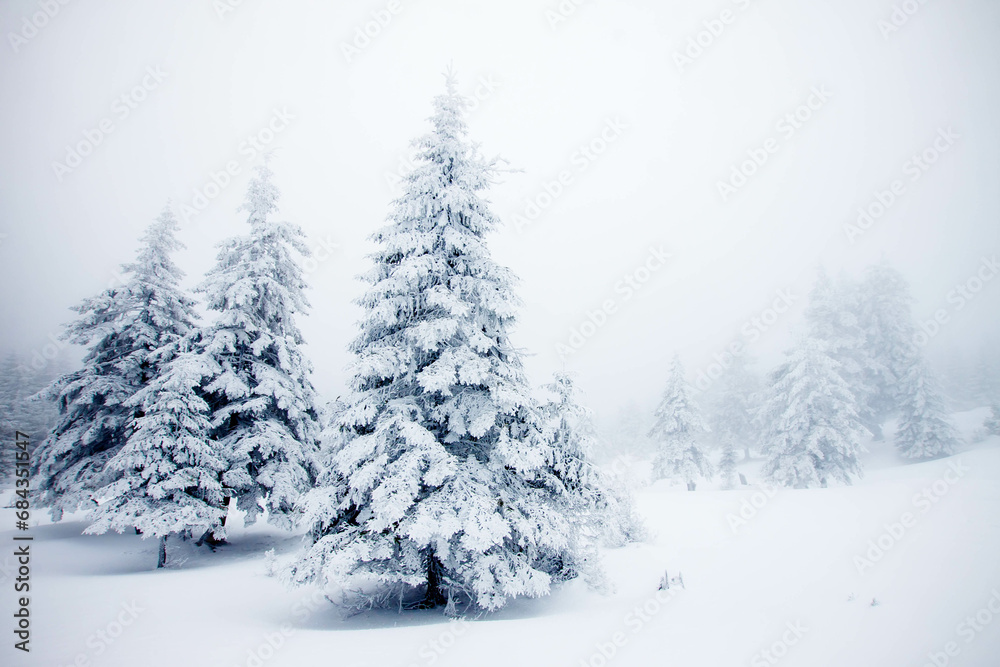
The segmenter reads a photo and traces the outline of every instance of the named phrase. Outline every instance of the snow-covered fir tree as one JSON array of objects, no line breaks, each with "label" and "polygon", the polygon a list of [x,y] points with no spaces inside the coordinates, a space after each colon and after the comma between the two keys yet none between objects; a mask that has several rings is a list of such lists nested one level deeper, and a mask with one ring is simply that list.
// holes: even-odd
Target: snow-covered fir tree
[{"label": "snow-covered fir tree", "polygon": [[760,388],[759,377],[749,369],[749,361],[745,354],[734,356],[729,367],[716,385],[717,391],[710,402],[709,424],[722,450],[718,470],[724,488],[735,488],[737,480],[736,465],[739,458],[738,454],[742,449],[744,461],[751,457],[751,447],[760,440],[754,420]]},{"label": "snow-covered fir tree", "polygon": [[227,462],[223,478],[227,505],[233,497],[249,524],[266,508],[270,522],[291,529],[299,515],[294,508],[301,494],[311,489],[319,472],[316,457],[319,434],[317,401],[310,378],[311,366],[302,351],[303,338],[294,320],[308,309],[303,273],[295,257],[310,254],[299,226],[275,219],[279,192],[272,181],[273,173],[266,163],[256,169],[241,209],[247,213],[249,232],[222,243],[215,264],[197,290],[205,296],[206,306],[217,318],[202,334],[201,351],[210,357],[218,372],[205,380],[204,391],[211,410],[212,436]]},{"label": "snow-covered fir tree", "polygon": [[[826,352],[838,362],[841,375],[850,387],[856,399],[856,406],[862,422],[869,431],[881,438],[881,421],[891,404],[885,396],[880,401],[873,381],[881,377],[882,393],[887,392],[890,381],[885,374],[888,361],[882,345],[874,345],[875,354],[871,353],[859,317],[860,302],[858,285],[845,277],[835,281],[821,268],[819,274],[810,292],[804,314],[810,338],[824,341]],[[876,322],[881,321],[876,314],[879,309],[869,310],[869,317]],[[880,337],[874,336],[872,342]]]},{"label": "snow-covered fir tree", "polygon": [[863,475],[860,454],[864,451],[862,439],[869,434],[860,421],[856,406],[856,398],[841,373],[839,363],[829,355],[826,341],[805,337],[786,354],[786,359],[770,376],[768,395],[758,414],[758,421],[764,428],[764,441],[767,458],[763,467],[764,476],[777,484],[797,488],[824,486],[835,480],[849,485],[854,478]]},{"label": "snow-covered fir tree", "polygon": [[713,473],[712,466],[698,442],[709,430],[691,396],[691,392],[685,379],[684,371],[679,355],[674,355],[671,365],[666,388],[654,415],[654,422],[648,437],[657,445],[657,451],[653,464],[653,479],[671,479],[685,482],[689,490],[695,490],[697,481],[702,478],[710,479]]},{"label": "snow-covered fir tree", "polygon": [[734,444],[730,441],[726,440],[721,443],[721,453],[718,465],[718,472],[723,489],[731,490],[737,487],[738,483],[737,472],[736,468],[738,460],[737,450]]},{"label": "snow-covered fir tree", "polygon": [[[858,289],[857,313],[859,326],[863,335],[866,358],[863,383],[867,396],[861,396],[871,414],[865,421],[877,426],[889,416],[898,412],[902,401],[898,383],[920,356],[913,343],[916,331],[911,310],[911,298],[906,281],[899,272],[884,261],[867,269]],[[874,434],[880,436],[880,427]]]},{"label": "snow-covered fir tree", "polygon": [[63,337],[73,343],[90,347],[82,368],[59,378],[43,392],[58,404],[59,421],[35,456],[34,472],[41,505],[49,507],[53,520],[59,520],[64,512],[94,505],[93,493],[115,479],[118,471],[106,469],[106,462],[119,451],[133,430],[133,422],[142,409],[130,399],[149,382],[152,365],[149,357],[155,350],[190,333],[193,301],[177,287],[181,274],[170,255],[181,247],[175,236],[178,225],[169,205],[145,232],[135,262],[122,267],[123,284],[110,288],[75,307],[80,317],[67,327]]},{"label": "snow-covered fir tree", "polygon": [[918,358],[899,381],[898,393],[902,397],[901,414],[895,438],[895,447],[906,458],[926,459],[952,455],[961,440],[950,419],[940,387],[923,361]]},{"label": "snow-covered fir tree", "polygon": [[386,226],[374,234],[374,267],[365,278],[369,288],[359,303],[366,310],[352,349],[356,356],[349,407],[341,414],[341,434],[326,434],[333,442],[320,487],[304,503],[315,526],[314,541],[288,573],[294,582],[334,583],[346,588],[365,586],[395,597],[393,603],[431,607],[466,599],[482,609],[495,610],[514,597],[546,595],[554,581],[575,576],[580,565],[574,547],[578,543],[567,510],[575,495],[568,487],[574,482],[555,469],[556,453],[542,432],[541,417],[509,335],[519,304],[513,292],[514,275],[492,259],[485,238],[499,223],[481,194],[495,177],[496,163],[483,160],[468,139],[464,116],[468,101],[457,93],[454,79],[449,76],[446,93],[435,98],[431,132],[416,142],[416,168],[405,177],[405,194],[395,201]]},{"label": "snow-covered fir tree", "polygon": [[619,479],[594,465],[593,459],[598,442],[591,413],[582,402],[571,373],[560,371],[554,374],[553,382],[544,386],[545,398],[541,404],[546,436],[554,447],[555,469],[573,497],[571,504],[583,532],[584,547],[595,546],[599,543],[609,546],[619,546],[642,539],[645,533],[641,522],[638,518],[630,495]]},{"label": "snow-covered fir tree", "polygon": [[209,407],[200,394],[201,381],[218,373],[210,356],[190,352],[195,335],[163,345],[148,357],[153,373],[150,381],[126,403],[141,410],[124,445],[105,465],[114,472],[116,480],[98,492],[104,500],[92,514],[92,522],[85,532],[99,535],[111,530],[119,532],[135,529],[145,537],[160,538],[158,568],[166,564],[167,536],[178,534],[185,536],[211,534],[218,541],[224,537],[221,526],[224,513],[221,475],[227,464],[210,437]]}]

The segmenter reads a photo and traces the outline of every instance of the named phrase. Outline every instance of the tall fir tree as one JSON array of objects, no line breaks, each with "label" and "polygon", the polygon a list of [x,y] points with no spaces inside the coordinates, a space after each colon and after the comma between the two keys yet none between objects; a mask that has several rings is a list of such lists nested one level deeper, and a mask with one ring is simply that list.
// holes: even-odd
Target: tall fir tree
[{"label": "tall fir tree", "polygon": [[[838,362],[841,375],[851,388],[856,400],[857,409],[863,425],[880,440],[882,436],[881,422],[893,401],[889,399],[888,388],[892,382],[885,373],[889,368],[889,362],[881,345],[873,346],[877,353],[872,355],[859,315],[861,303],[859,286],[847,278],[833,279],[822,268],[810,293],[804,314],[810,338],[824,341],[827,353]],[[881,377],[882,399],[873,383]],[[879,321],[876,313],[880,309],[872,309],[868,315],[875,321]]]},{"label": "tall fir tree", "polygon": [[907,458],[928,458],[952,453],[960,440],[947,415],[946,404],[941,386],[933,379],[916,341],[916,328],[913,323],[909,287],[901,274],[884,261],[867,269],[859,294],[859,320],[865,339],[869,362],[867,387],[872,388],[867,405],[877,424],[889,414],[901,414],[896,437],[896,448]]},{"label": "tall fir tree", "polygon": [[751,459],[751,449],[760,440],[754,420],[760,391],[760,379],[749,367],[749,360],[745,353],[733,357],[729,367],[716,385],[717,391],[710,402],[709,424],[722,450],[718,470],[724,488],[736,487],[738,452],[742,449],[744,461]]},{"label": "tall fir tree", "polygon": [[495,177],[496,164],[483,160],[468,139],[464,113],[469,101],[457,94],[455,80],[449,76],[446,93],[435,98],[431,132],[415,142],[417,167],[405,177],[405,193],[395,201],[386,226],[375,234],[374,268],[364,277],[369,289],[358,303],[366,310],[352,350],[356,356],[351,398],[340,418],[341,433],[326,435],[333,443],[320,487],[306,500],[307,513],[315,523],[314,541],[288,574],[295,581],[333,582],[345,587],[367,583],[425,608],[464,598],[486,610],[498,609],[513,597],[547,595],[553,581],[575,576],[578,564],[572,525],[564,511],[573,496],[570,481],[555,467],[556,453],[542,432],[541,418],[509,335],[519,304],[513,292],[514,275],[491,259],[485,236],[500,224],[481,195]]},{"label": "tall fir tree", "polygon": [[205,380],[204,391],[211,410],[212,436],[227,462],[223,477],[227,504],[234,497],[248,524],[255,522],[260,512],[267,509],[270,522],[291,529],[300,515],[294,508],[301,495],[313,487],[319,471],[316,457],[319,433],[317,399],[309,377],[312,367],[302,352],[303,338],[294,320],[308,309],[303,273],[295,257],[310,254],[299,226],[275,219],[279,192],[272,180],[273,174],[266,162],[256,169],[241,209],[247,213],[249,232],[222,243],[215,265],[198,288],[217,319],[203,331],[200,349],[219,371]]},{"label": "tall fir tree", "polygon": [[736,488],[738,483],[737,476],[737,462],[738,464],[737,450],[732,441],[726,440],[721,443],[721,453],[718,465],[718,471],[723,489],[730,490]]},{"label": "tall fir tree", "polygon": [[698,442],[709,430],[691,396],[679,355],[675,354],[672,361],[666,388],[654,415],[655,421],[648,436],[657,446],[657,451],[653,464],[654,479],[671,479],[685,482],[689,490],[695,490],[697,481],[702,478],[710,479],[713,474],[712,466]]},{"label": "tall fir tree", "polygon": [[759,423],[765,426],[764,436],[767,458],[763,467],[764,476],[776,483],[795,488],[826,486],[834,480],[849,484],[863,473],[860,455],[863,451],[863,438],[869,434],[860,421],[853,392],[841,373],[840,364],[829,355],[827,342],[807,337],[798,342],[787,354],[787,359],[771,374],[768,395],[758,414]]},{"label": "tall fir tree", "polygon": [[960,442],[960,437],[950,419],[940,387],[922,359],[917,359],[899,381],[899,393],[902,397],[901,414],[895,438],[895,446],[904,457],[920,459],[936,458],[953,454]]},{"label": "tall fir tree", "polygon": [[920,355],[914,344],[915,329],[911,309],[911,299],[908,286],[903,276],[886,262],[882,262],[868,268],[858,288],[857,315],[867,354],[863,385],[867,393],[866,404],[870,414],[866,421],[876,425],[875,437],[880,437],[881,424],[889,416],[898,412],[902,402],[899,383]]},{"label": "tall fir tree", "polygon": [[210,375],[210,360],[189,353],[189,349],[199,336],[193,302],[179,286],[183,275],[170,256],[182,247],[175,237],[178,224],[168,209],[147,232],[136,265],[144,270],[144,279],[131,296],[140,304],[141,320],[148,324],[145,340],[148,351],[142,361],[142,385],[123,405],[135,414],[126,429],[124,443],[105,464],[105,485],[95,494],[104,500],[91,514],[91,523],[85,532],[93,534],[134,529],[144,536],[161,538],[159,567],[166,562],[166,538],[171,534],[207,530],[218,522],[221,509],[220,459],[208,437],[207,405],[197,392],[203,378]]},{"label": "tall fir tree", "polygon": [[43,394],[57,403],[60,420],[36,454],[33,468],[41,505],[49,507],[53,520],[59,520],[65,512],[94,506],[93,493],[115,479],[118,471],[106,468],[107,461],[117,454],[133,430],[133,423],[142,410],[130,399],[149,382],[152,364],[149,357],[155,350],[190,333],[193,301],[176,287],[181,274],[169,256],[181,246],[175,237],[178,226],[169,204],[145,232],[135,262],[122,266],[122,284],[110,288],[75,307],[80,317],[66,328],[64,338],[76,344],[90,347],[82,368],[57,379]]}]

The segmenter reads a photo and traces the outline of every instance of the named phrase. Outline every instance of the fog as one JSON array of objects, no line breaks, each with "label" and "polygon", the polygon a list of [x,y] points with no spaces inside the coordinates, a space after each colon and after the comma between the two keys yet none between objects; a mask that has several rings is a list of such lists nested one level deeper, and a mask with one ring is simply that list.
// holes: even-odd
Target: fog
[{"label": "fog", "polygon": [[[282,194],[281,216],[302,225],[317,253],[308,270],[312,313],[301,322],[319,390],[330,399],[344,390],[361,285],[354,277],[369,267],[367,237],[383,223],[414,138],[422,134],[449,65],[458,73],[460,90],[476,100],[468,122],[485,155],[501,155],[511,168],[488,194],[505,225],[492,238],[494,254],[518,275],[524,305],[515,335],[536,384],[563,366],[576,372],[590,403],[604,416],[631,402],[652,406],[675,350],[683,356],[692,380],[736,339],[764,364],[776,359],[799,325],[801,309],[818,268],[854,274],[885,258],[911,281],[918,320],[947,316],[926,344],[935,359],[997,347],[1000,282],[985,277],[1000,242],[999,4],[986,1],[904,3],[911,14],[887,1],[573,2],[433,0],[351,3],[255,0],[204,2],[7,2],[0,5],[3,150],[0,155],[1,348],[40,354],[72,316],[69,307],[113,283],[119,265],[132,260],[141,231],[171,199],[182,221],[180,264],[193,287],[213,262],[216,244],[246,226],[238,207],[252,168],[267,150]],[[66,346],[55,357],[72,365],[81,352]]]}]

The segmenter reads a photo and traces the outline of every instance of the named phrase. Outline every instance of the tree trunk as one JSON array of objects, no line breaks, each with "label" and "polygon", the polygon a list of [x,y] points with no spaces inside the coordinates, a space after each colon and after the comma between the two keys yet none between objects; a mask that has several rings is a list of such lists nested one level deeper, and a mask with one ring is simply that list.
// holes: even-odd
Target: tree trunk
[{"label": "tree trunk", "polygon": [[446,604],[447,598],[444,594],[441,588],[443,567],[432,550],[427,555],[427,589],[424,599],[420,605],[421,608],[434,608]]},{"label": "tree trunk", "polygon": [[226,527],[226,522],[228,515],[229,508],[231,500],[231,496],[225,496],[223,503],[223,507],[225,508],[225,512],[222,517],[220,523],[222,527]]},{"label": "tree trunk", "polygon": [[196,543],[196,546],[201,546],[206,545],[214,552],[217,547],[227,544],[225,539],[220,540],[216,539],[211,529],[209,529],[200,537]]},{"label": "tree trunk", "polygon": [[695,491],[696,486],[696,482],[689,482],[688,481],[687,486],[688,491]]},{"label": "tree trunk", "polygon": [[166,549],[167,541],[167,536],[161,536],[159,544],[159,552],[158,559],[157,568],[161,568],[165,567],[167,559],[167,553]]}]

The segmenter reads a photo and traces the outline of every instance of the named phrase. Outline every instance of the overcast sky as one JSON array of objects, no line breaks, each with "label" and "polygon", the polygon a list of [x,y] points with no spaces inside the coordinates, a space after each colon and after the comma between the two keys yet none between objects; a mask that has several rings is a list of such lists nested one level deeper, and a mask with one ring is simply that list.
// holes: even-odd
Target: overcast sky
[{"label": "overcast sky", "polygon": [[[260,149],[272,150],[283,218],[299,223],[326,260],[310,266],[312,314],[301,322],[316,369],[315,384],[329,398],[341,392],[358,310],[351,303],[362,287],[353,277],[367,268],[368,235],[383,222],[411,139],[425,132],[432,99],[443,90],[442,72],[452,62],[464,93],[478,98],[468,122],[486,155],[503,155],[514,169],[488,194],[507,225],[491,239],[496,257],[518,274],[525,306],[515,337],[538,384],[561,365],[576,371],[592,405],[605,413],[631,400],[651,406],[662,387],[670,355],[680,351],[693,379],[733,338],[752,343],[752,353],[768,363],[787,344],[818,266],[853,274],[884,256],[913,283],[918,318],[945,309],[949,320],[930,347],[969,350],[997,342],[1000,279],[986,283],[960,311],[948,292],[973,277],[1000,246],[1000,4],[989,0],[906,2],[842,0],[836,2],[593,0],[579,2],[434,0],[387,2],[73,0],[64,5],[37,1],[5,0],[0,6],[4,43],[0,49],[0,189],[3,347],[35,352],[72,316],[69,306],[109,285],[119,264],[132,259],[140,233],[171,198],[177,207],[204,205],[179,234],[188,249],[176,258],[193,286],[213,263],[216,242],[246,229],[237,210]],[[610,311],[577,351],[562,360],[556,347],[607,303]],[[747,325],[783,296],[793,304],[767,331]],[[885,214],[851,231],[860,207],[878,212],[883,199]],[[755,157],[745,181],[730,180],[735,166]],[[212,181],[229,163],[236,175],[217,190]],[[647,280],[635,292],[624,279]]]}]

